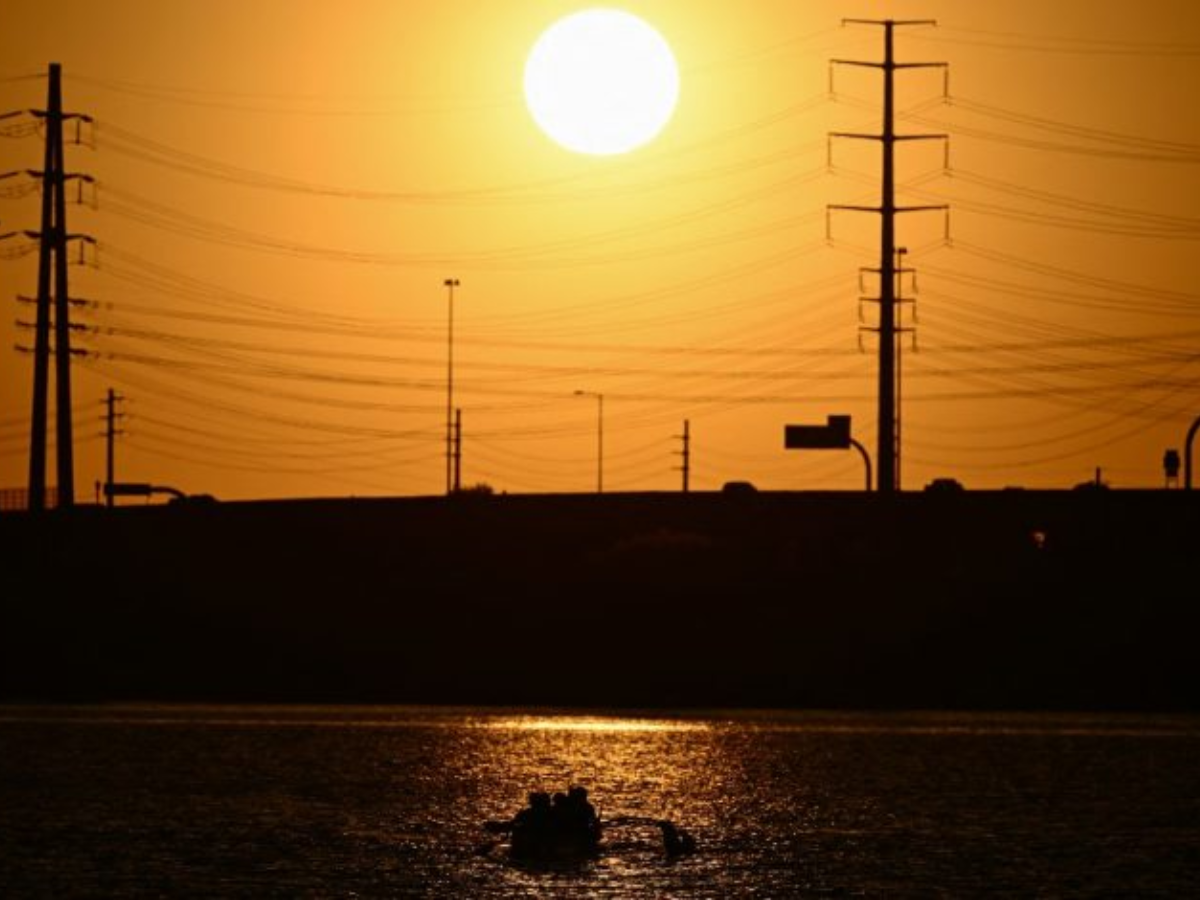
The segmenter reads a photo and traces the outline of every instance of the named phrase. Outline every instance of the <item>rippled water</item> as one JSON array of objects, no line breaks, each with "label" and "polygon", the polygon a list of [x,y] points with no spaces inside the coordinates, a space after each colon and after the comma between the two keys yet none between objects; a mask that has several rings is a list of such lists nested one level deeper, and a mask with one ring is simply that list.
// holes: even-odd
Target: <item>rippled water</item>
[{"label": "rippled water", "polygon": [[[54,708],[0,706],[0,884],[6,897],[645,897],[970,896],[1186,896],[1200,885],[1200,718],[1185,716],[805,713],[699,713],[676,717],[469,709],[117,706]],[[570,783],[586,784],[603,817],[668,817],[697,836],[699,853],[669,861],[656,829],[634,824],[611,829],[600,859],[550,871],[511,865],[481,823],[512,814],[530,789],[562,790]]]}]

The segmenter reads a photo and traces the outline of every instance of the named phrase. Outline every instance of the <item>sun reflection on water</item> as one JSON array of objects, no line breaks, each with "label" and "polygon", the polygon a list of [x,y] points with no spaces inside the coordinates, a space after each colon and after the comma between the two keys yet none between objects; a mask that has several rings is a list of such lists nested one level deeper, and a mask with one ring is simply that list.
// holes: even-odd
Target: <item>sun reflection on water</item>
[{"label": "sun reflection on water", "polygon": [[711,725],[707,722],[624,717],[557,715],[550,716],[520,715],[484,722],[481,727],[504,731],[578,732],[593,733],[649,733],[700,732],[710,730]]}]

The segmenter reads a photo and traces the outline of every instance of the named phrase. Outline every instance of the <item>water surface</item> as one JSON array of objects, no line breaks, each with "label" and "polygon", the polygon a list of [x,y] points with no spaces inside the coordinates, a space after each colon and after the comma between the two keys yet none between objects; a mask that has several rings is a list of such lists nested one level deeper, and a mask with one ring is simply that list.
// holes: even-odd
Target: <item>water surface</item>
[{"label": "water surface", "polygon": [[[0,707],[0,883],[9,897],[682,897],[1186,896],[1200,884],[1200,717],[1159,715],[753,712],[578,714],[539,710],[385,707],[118,706]],[[583,783],[604,818],[669,818],[696,835],[699,853],[668,860],[655,828],[634,824],[611,829],[600,859],[549,871],[512,865],[481,823],[513,814],[531,789],[560,790]]]}]

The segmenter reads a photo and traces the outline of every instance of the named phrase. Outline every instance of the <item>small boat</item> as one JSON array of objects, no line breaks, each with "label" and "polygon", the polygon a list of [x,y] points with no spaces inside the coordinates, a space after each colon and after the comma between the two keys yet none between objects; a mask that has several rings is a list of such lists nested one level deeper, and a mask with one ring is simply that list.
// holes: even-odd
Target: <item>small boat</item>
[{"label": "small boat", "polygon": [[[587,806],[587,816],[555,816],[547,812],[548,794],[530,794],[530,807],[508,820],[489,820],[483,826],[492,833],[508,837],[508,859],[524,864],[547,865],[582,862],[603,855],[603,836],[606,829],[623,826],[653,826],[660,830],[665,854],[672,858],[696,852],[696,844],[692,836],[669,820],[637,816],[623,816],[603,821]],[[580,799],[586,802],[586,791]]]},{"label": "small boat", "polygon": [[598,814],[587,799],[587,790],[580,786],[572,786],[569,791],[552,796],[546,791],[535,791],[528,794],[529,805],[508,820],[487,822],[485,826],[494,833],[507,835],[509,839],[509,858],[524,862],[558,862],[583,860],[600,854],[603,829]]},{"label": "small boat", "polygon": [[572,786],[567,792],[555,794],[553,798],[547,791],[535,791],[528,794],[529,805],[508,820],[487,822],[486,826],[490,831],[509,835],[509,854],[511,858],[524,861],[542,861],[553,862],[584,859],[598,854],[603,831],[598,814],[587,798],[587,790],[580,786]]},{"label": "small boat", "polygon": [[517,827],[510,832],[509,858],[526,862],[565,862],[580,861],[599,856],[602,850],[603,827],[597,819],[588,825],[580,827],[552,827],[541,829],[530,827]]}]

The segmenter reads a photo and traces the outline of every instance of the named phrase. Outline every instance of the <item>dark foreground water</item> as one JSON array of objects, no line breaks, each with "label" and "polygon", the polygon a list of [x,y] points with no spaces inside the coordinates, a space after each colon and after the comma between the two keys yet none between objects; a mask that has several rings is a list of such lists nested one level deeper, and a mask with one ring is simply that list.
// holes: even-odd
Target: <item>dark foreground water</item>
[{"label": "dark foreground water", "polygon": [[[0,706],[0,894],[6,897],[462,897],[780,898],[838,896],[1183,897],[1200,892],[1200,716],[716,712],[681,716],[556,714],[548,711],[405,708],[103,706],[56,708]],[[510,864],[481,823],[513,813],[531,788],[562,789],[574,781],[587,786],[603,817],[668,817],[697,836],[699,853],[669,861],[655,829],[637,823],[609,829],[606,852],[597,860],[553,871]]]}]

